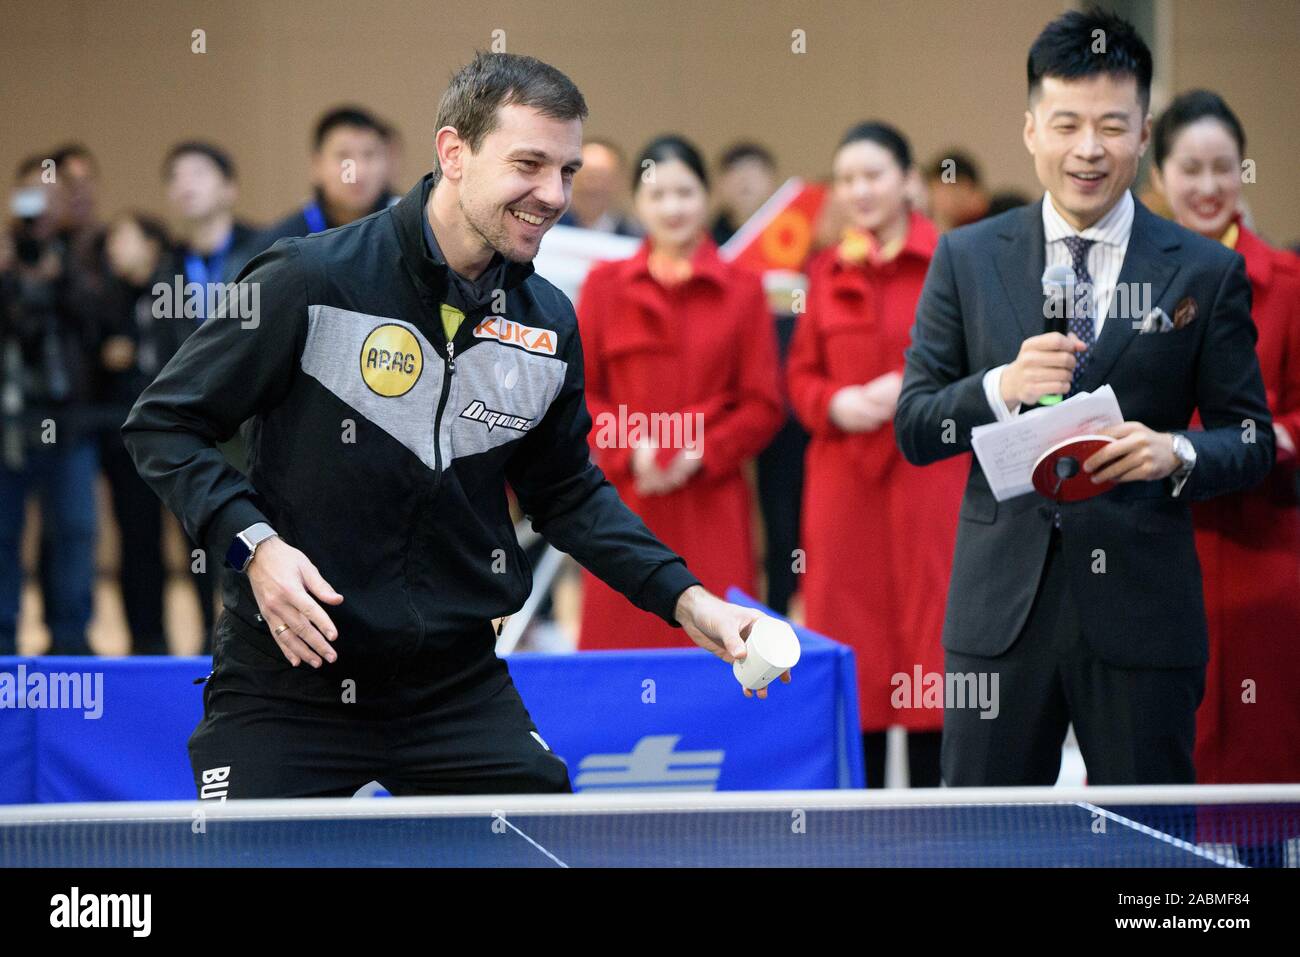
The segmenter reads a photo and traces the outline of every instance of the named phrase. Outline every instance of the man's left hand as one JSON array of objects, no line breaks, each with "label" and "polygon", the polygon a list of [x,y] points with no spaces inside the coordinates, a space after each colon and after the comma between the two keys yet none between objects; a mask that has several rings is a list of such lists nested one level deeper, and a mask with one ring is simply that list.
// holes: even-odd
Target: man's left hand
[{"label": "man's left hand", "polygon": [[1083,463],[1084,471],[1091,474],[1093,483],[1113,482],[1147,481],[1163,479],[1177,470],[1181,463],[1173,449],[1172,434],[1153,431],[1141,423],[1131,421],[1101,429],[1099,434],[1111,436],[1117,439],[1095,453]]},{"label": "man's left hand", "polygon": [[[753,623],[763,615],[759,611],[723,601],[698,584],[685,590],[678,599],[674,615],[694,642],[729,664],[746,656],[747,652],[744,639]],[[744,688],[745,697],[767,698],[767,688],[755,692]],[[780,676],[782,681],[788,684],[792,677],[788,670]]]}]

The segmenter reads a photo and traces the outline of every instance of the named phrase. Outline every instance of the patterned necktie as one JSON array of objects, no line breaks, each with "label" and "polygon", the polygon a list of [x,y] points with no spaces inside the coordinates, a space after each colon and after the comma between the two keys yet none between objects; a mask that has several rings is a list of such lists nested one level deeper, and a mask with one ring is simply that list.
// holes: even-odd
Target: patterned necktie
[{"label": "patterned necktie", "polygon": [[1077,390],[1079,380],[1085,370],[1095,337],[1093,314],[1093,281],[1087,266],[1088,252],[1095,241],[1075,236],[1066,236],[1063,241],[1072,257],[1075,278],[1074,301],[1067,328],[1088,347],[1086,351],[1076,354],[1076,366],[1072,374],[1071,394]]}]

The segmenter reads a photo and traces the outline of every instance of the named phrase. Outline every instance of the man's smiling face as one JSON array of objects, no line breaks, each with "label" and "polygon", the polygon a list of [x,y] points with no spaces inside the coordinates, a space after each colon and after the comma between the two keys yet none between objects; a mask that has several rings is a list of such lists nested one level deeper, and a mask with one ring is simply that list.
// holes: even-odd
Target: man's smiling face
[{"label": "man's smiling face", "polygon": [[1049,191],[1060,214],[1078,230],[1086,229],[1107,213],[1136,179],[1138,165],[1150,139],[1151,121],[1139,99],[1135,77],[1101,74],[1070,80],[1047,76],[1032,96],[1024,131],[1025,145],[1034,158],[1035,171],[1042,185]]},{"label": "man's smiling face", "polygon": [[511,104],[498,108],[496,128],[484,138],[478,151],[471,152],[465,143],[459,151],[458,204],[467,224],[485,244],[514,262],[529,262],[537,255],[542,237],[567,209],[571,198],[573,175],[582,164],[582,121],[577,119],[562,120],[546,116],[534,108]]}]

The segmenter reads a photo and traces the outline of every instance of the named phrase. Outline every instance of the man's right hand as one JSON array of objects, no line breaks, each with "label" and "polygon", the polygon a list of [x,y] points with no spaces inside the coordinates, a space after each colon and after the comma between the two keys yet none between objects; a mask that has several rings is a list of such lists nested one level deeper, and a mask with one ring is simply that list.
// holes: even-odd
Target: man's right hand
[{"label": "man's right hand", "polygon": [[1077,353],[1086,349],[1086,344],[1072,333],[1065,335],[1058,332],[1050,332],[1031,337],[1023,341],[1017,358],[1002,371],[1000,387],[1001,398],[1009,409],[1017,404],[1034,405],[1045,395],[1066,395],[1070,392]]},{"label": "man's right hand", "polygon": [[316,599],[335,606],[345,600],[324,579],[305,554],[274,536],[259,544],[247,569],[247,574],[263,619],[285,656],[295,668],[304,660],[315,668],[320,668],[323,659],[333,663],[338,656],[330,644],[337,638],[337,630]]}]

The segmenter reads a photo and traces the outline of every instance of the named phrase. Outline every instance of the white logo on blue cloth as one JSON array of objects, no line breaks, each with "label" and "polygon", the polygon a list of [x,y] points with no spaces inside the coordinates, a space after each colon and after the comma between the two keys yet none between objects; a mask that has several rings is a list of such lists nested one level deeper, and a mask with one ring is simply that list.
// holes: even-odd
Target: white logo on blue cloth
[{"label": "white logo on blue cloth", "polygon": [[578,775],[573,783],[575,790],[586,791],[630,790],[637,791],[673,790],[709,791],[716,790],[725,752],[721,750],[695,751],[674,751],[682,735],[652,735],[641,738],[629,753],[590,754],[581,761]]}]

